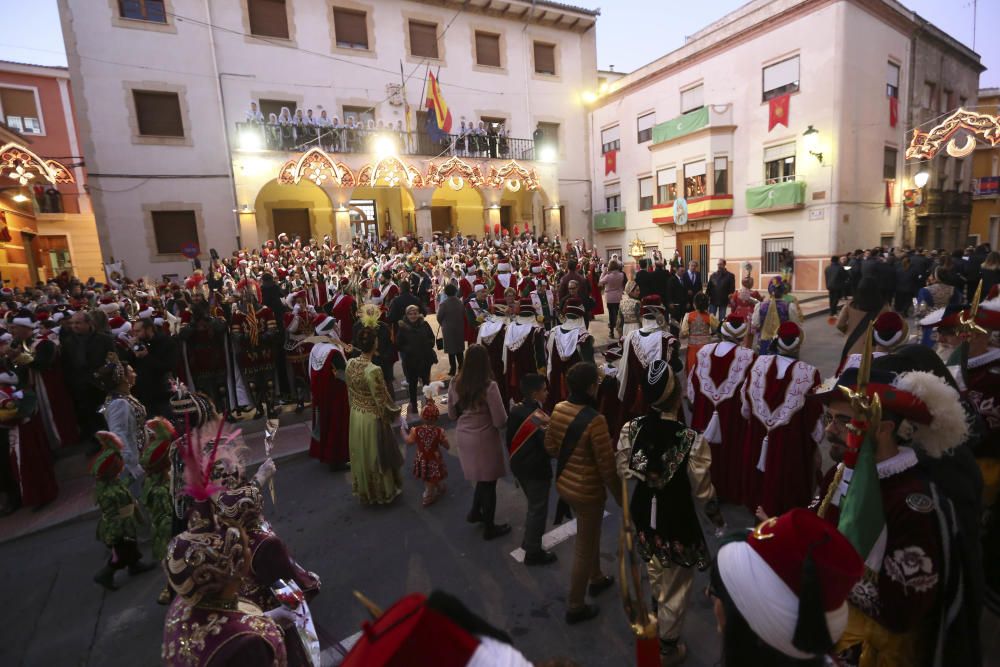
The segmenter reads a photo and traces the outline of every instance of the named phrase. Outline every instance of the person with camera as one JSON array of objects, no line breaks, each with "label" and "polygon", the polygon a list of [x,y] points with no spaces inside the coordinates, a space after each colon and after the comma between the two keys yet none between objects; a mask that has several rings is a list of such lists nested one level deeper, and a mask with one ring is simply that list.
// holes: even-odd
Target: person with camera
[{"label": "person with camera", "polygon": [[149,318],[142,318],[135,324],[131,363],[136,373],[134,392],[137,399],[142,403],[150,417],[170,415],[170,379],[177,365],[177,349],[175,341],[169,336]]}]

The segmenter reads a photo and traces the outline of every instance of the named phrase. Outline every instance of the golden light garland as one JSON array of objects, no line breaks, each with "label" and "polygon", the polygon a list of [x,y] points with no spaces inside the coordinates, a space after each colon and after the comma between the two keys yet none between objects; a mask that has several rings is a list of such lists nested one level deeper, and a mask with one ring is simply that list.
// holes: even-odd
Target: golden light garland
[{"label": "golden light garland", "polygon": [[[947,153],[954,157],[965,157],[975,150],[977,139],[981,139],[993,146],[1000,144],[1000,116],[972,111],[960,108],[926,133],[915,128],[910,144],[905,153],[906,159],[931,159],[944,147]],[[957,144],[956,135],[963,131],[968,132],[962,145]]]}]

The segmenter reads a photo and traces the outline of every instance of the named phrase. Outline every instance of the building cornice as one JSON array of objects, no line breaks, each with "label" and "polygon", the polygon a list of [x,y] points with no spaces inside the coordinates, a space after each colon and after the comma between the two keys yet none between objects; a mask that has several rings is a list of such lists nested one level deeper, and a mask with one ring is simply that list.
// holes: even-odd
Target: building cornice
[{"label": "building cornice", "polygon": [[38,76],[44,78],[69,79],[69,74],[68,67],[38,65],[0,60],[0,73],[14,73],[24,75]]},{"label": "building cornice", "polygon": [[582,34],[593,28],[600,13],[600,10],[592,10],[547,0],[410,0],[420,4],[450,8],[458,8],[462,11],[543,27],[565,30]]}]

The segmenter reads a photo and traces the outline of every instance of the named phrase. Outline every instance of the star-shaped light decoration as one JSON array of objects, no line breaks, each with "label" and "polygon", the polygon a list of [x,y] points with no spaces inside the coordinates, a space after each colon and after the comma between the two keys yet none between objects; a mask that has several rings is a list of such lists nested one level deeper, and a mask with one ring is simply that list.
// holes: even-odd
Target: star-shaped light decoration
[{"label": "star-shaped light decoration", "polygon": [[30,180],[35,178],[35,174],[24,169],[23,163],[18,162],[13,170],[8,175],[9,179],[16,180],[23,186],[28,184]]}]

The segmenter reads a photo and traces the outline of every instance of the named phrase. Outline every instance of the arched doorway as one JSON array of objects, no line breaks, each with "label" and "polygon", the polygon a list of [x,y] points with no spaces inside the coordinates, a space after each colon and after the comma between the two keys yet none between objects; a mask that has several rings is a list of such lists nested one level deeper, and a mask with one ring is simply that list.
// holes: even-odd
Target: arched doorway
[{"label": "arched doorway", "polygon": [[312,238],[322,239],[325,235],[333,236],[334,213],[332,203],[324,190],[305,178],[297,184],[281,185],[274,179],[262,187],[255,201],[256,222],[259,239],[276,239],[279,234],[286,233],[291,240],[298,236],[305,244]]},{"label": "arched doorway", "polygon": [[468,236],[481,236],[484,228],[484,198],[478,190],[467,185],[458,190],[446,185],[434,190],[431,201],[431,219],[433,231],[453,236],[458,233]]},{"label": "arched doorway", "polygon": [[405,187],[375,186],[377,187],[357,187],[352,190],[348,199],[344,204],[349,212],[352,236],[365,236],[373,240],[384,237],[390,228],[397,236],[415,231],[414,202],[413,197]]}]

